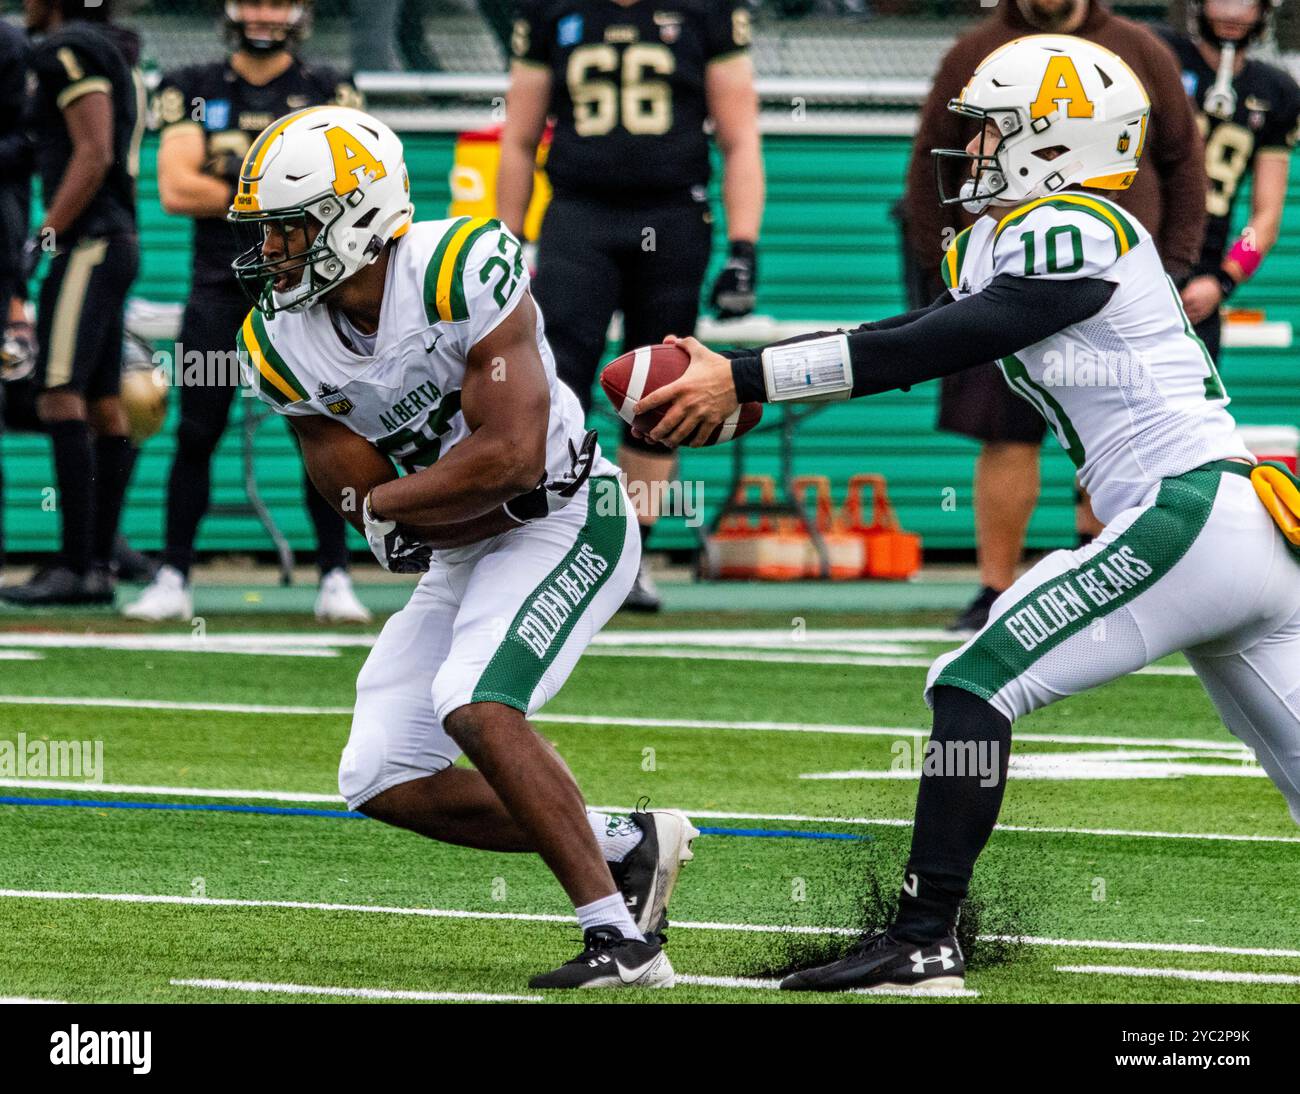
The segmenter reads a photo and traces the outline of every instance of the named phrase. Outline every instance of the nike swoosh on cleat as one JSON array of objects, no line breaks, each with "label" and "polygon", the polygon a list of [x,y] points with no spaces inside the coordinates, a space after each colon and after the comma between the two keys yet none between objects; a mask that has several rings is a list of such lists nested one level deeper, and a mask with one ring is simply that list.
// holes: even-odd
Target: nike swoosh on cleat
[{"label": "nike swoosh on cleat", "polygon": [[643,978],[662,958],[662,954],[657,954],[648,961],[642,965],[633,969],[628,969],[616,962],[619,976],[624,984],[632,984]]}]

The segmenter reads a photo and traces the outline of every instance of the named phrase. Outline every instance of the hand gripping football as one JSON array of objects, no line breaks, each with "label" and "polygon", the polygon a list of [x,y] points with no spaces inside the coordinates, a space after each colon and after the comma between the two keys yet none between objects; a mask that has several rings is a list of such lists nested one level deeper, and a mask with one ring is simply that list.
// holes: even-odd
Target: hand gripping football
[{"label": "hand gripping football", "polygon": [[[690,360],[688,353],[676,345],[662,343],[638,348],[622,355],[605,366],[600,375],[601,386],[620,418],[642,433],[647,433],[659,423],[663,412],[657,409],[640,415],[634,413],[635,404],[647,394],[677,379],[685,372]],[[729,417],[712,431],[705,443],[711,445],[729,441],[751,430],[761,419],[762,407],[759,402],[742,403]]]}]

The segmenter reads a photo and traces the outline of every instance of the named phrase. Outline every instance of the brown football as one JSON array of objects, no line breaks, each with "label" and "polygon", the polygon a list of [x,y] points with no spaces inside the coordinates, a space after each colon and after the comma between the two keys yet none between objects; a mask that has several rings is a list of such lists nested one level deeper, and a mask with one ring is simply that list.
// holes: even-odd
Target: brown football
[{"label": "brown football", "polygon": [[[647,394],[679,378],[689,365],[689,354],[676,345],[662,343],[637,348],[622,355],[606,365],[600,375],[601,386],[621,419],[646,434],[659,423],[663,413],[657,409],[640,415],[633,414],[636,403]],[[712,431],[705,443],[711,445],[729,441],[744,434],[757,425],[762,416],[762,405],[756,402],[742,403],[729,417]]]}]

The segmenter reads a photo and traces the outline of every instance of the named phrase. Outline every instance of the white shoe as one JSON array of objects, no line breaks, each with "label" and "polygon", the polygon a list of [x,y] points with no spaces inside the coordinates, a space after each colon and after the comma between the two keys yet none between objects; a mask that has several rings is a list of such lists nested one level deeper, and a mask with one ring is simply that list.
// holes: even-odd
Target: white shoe
[{"label": "white shoe", "polygon": [[192,592],[184,576],[175,568],[164,565],[159,570],[153,581],[145,588],[138,598],[122,609],[122,615],[126,618],[151,621],[178,620],[188,622],[194,617]]},{"label": "white shoe", "polygon": [[317,620],[324,622],[348,622],[365,623],[371,621],[372,615],[356,596],[350,576],[346,570],[337,567],[322,576],[314,609]]}]

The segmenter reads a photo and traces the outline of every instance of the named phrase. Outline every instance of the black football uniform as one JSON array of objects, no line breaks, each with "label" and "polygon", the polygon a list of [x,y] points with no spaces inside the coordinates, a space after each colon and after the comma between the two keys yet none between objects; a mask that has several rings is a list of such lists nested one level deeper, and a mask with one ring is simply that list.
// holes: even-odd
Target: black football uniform
[{"label": "black football uniform", "polygon": [[555,128],[545,167],[554,192],[541,228],[534,292],[543,311],[559,374],[589,408],[594,373],[603,355],[610,316],[622,309],[625,346],[659,342],[666,333],[689,334],[694,330],[713,233],[707,198],[710,164],[705,83],[708,64],[744,52],[749,44],[749,10],[732,0],[688,0],[668,5],[646,0],[623,6],[603,0],[525,0],[515,25],[511,48],[515,61],[550,71]]},{"label": "black football uniform", "polygon": [[6,321],[9,301],[14,296],[26,297],[26,289],[17,273],[21,267],[21,249],[27,235],[30,210],[31,145],[24,123],[26,104],[26,79],[29,44],[25,34],[12,24],[0,23],[0,305],[5,309],[0,314],[0,323]]},{"label": "black football uniform", "polygon": [[[244,155],[261,131],[281,116],[311,105],[331,104],[361,108],[362,102],[350,79],[325,66],[309,65],[296,58],[282,75],[260,87],[247,82],[234,71],[228,60],[184,67],[164,75],[153,100],[153,113],[163,133],[191,126],[203,135],[205,172],[229,182],[233,191]],[[226,426],[235,389],[231,383],[182,384],[176,455],[170,472],[163,562],[188,575],[199,524],[209,505],[211,460]],[[221,360],[213,355],[233,353],[236,334],[251,306],[230,265],[242,249],[230,224],[219,216],[194,218],[191,286],[182,321],[180,344],[186,354],[197,350],[205,360]],[[304,493],[317,536],[321,572],[347,565],[346,529],[341,519],[308,482]]]},{"label": "black football uniform", "polygon": [[[349,79],[324,66],[309,65],[295,58],[290,68],[266,85],[256,86],[242,79],[231,67],[228,60],[189,66],[164,74],[154,98],[154,113],[162,131],[191,126],[203,132],[205,148],[205,170],[234,184],[245,153],[261,131],[278,118],[307,106],[326,104],[360,107],[362,101]],[[240,249],[234,232],[223,216],[194,219],[192,270],[193,285],[238,287],[230,266]]]},{"label": "black football uniform", "polygon": [[143,122],[144,90],[139,73],[133,69],[137,41],[131,33],[107,24],[72,20],[36,43],[29,60],[33,77],[27,120],[45,205],[49,205],[66,172],[73,150],[63,110],[83,95],[101,91],[109,96],[113,121],[113,159],[102,185],[74,223],[51,242],[56,250],[40,289],[37,313],[38,350],[36,383],[44,389],[66,387],[92,399],[116,394],[119,389],[124,312],[127,295],[138,269],[139,251],[136,231],[135,184]]},{"label": "black football uniform", "polygon": [[[1206,234],[1201,256],[1192,276],[1218,273],[1231,241],[1232,214],[1244,180],[1252,171],[1258,152],[1266,150],[1289,152],[1295,146],[1300,122],[1300,87],[1285,70],[1249,57],[1232,84],[1237,100],[1231,118],[1212,115],[1205,107],[1206,98],[1217,77],[1190,36],[1167,31],[1164,37],[1179,59],[1184,85],[1198,113],[1198,120],[1205,142],[1208,180]],[[1220,322],[1217,312],[1196,328],[1214,358],[1218,358]]]}]

